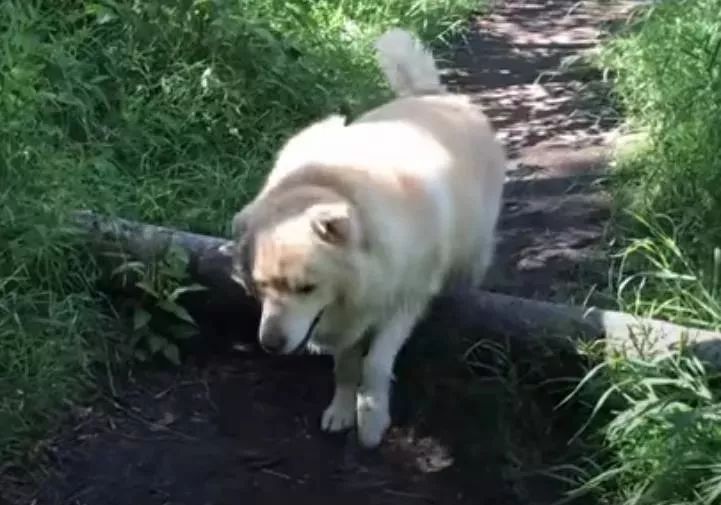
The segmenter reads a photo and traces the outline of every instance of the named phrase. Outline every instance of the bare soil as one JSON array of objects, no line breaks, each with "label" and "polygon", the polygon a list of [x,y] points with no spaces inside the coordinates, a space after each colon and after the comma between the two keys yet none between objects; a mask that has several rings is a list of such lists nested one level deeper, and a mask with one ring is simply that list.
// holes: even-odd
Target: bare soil
[{"label": "bare soil", "polygon": [[[570,420],[553,414],[554,391],[529,386],[533,381],[488,375],[483,381],[471,376],[449,339],[419,339],[402,357],[394,402],[394,428],[379,451],[361,451],[352,432],[332,437],[319,431],[320,414],[332,395],[331,362],[325,357],[270,358],[253,347],[254,327],[242,332],[216,325],[207,339],[219,342],[218,333],[248,344],[243,351],[204,349],[190,358],[190,363],[177,371],[149,369],[129,378],[92,406],[75,409],[68,429],[44,449],[49,459],[46,471],[25,486],[3,486],[0,502],[56,505],[193,505],[314,503],[321,504],[547,504],[561,493],[558,484],[523,473],[563,457]],[[487,282],[487,288],[532,297],[565,299],[589,286],[579,284],[579,272],[594,262],[608,211],[607,199],[598,184],[608,153],[610,120],[604,117],[600,103],[586,92],[589,77],[557,70],[563,58],[596,45],[600,27],[614,12],[598,2],[508,0],[496,3],[491,13],[473,20],[471,34],[452,57],[445,76],[452,86],[473,94],[497,126],[512,158],[502,222],[498,260]],[[503,369],[489,352],[487,364]],[[536,372],[525,368],[525,378]]]}]

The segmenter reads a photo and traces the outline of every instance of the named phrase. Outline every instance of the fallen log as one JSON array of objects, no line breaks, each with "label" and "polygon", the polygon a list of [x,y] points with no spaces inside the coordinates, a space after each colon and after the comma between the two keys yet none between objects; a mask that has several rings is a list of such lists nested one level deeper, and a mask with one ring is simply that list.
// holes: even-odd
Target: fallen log
[{"label": "fallen log", "polygon": [[[455,331],[472,332],[482,335],[500,335],[528,344],[541,342],[574,351],[579,341],[590,342],[602,340],[608,354],[619,353],[636,356],[656,356],[677,350],[683,345],[712,366],[721,368],[721,333],[707,330],[686,327],[656,319],[642,318],[624,312],[572,306],[510,296],[498,293],[474,289],[448,293],[438,297],[432,305],[422,323],[423,331],[447,331],[450,327]],[[151,261],[164,255],[172,247],[181,247],[190,257],[189,274],[195,281],[207,287],[217,300],[238,308],[238,314],[257,314],[258,306],[230,277],[230,259],[219,251],[220,246],[227,243],[227,239],[198,234],[101,215],[88,211],[79,211],[72,215],[72,222],[97,251],[123,252],[143,261]]]}]

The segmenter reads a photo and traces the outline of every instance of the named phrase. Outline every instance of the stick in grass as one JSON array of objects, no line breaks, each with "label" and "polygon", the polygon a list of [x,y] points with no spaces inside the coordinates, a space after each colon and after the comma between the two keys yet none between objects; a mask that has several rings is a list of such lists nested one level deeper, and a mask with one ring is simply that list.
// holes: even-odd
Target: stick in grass
[{"label": "stick in grass", "polygon": [[[444,294],[434,302],[423,321],[424,331],[442,331],[452,328],[481,335],[502,335],[524,343],[540,342],[575,351],[574,339],[589,342],[603,339],[608,353],[620,353],[633,356],[656,356],[676,350],[683,345],[712,366],[721,368],[721,333],[707,330],[686,327],[655,319],[641,318],[622,312],[572,306],[516,297],[476,289]],[[178,246],[186,250],[191,259],[190,274],[195,280],[218,294],[218,298],[245,308],[256,305],[230,277],[230,259],[218,249],[228,243],[227,239],[191,233],[179,230],[99,215],[89,211],[80,211],[73,215],[73,222],[94,246],[95,250],[106,252],[123,252],[145,261],[163,255],[172,246]]]}]

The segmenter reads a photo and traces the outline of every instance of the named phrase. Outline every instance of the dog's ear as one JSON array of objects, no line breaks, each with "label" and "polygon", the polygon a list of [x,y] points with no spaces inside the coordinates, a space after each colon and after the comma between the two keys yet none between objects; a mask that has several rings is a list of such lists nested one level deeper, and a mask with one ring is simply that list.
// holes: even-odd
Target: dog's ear
[{"label": "dog's ear", "polygon": [[353,216],[351,207],[345,203],[335,203],[331,204],[322,204],[314,205],[309,211],[311,228],[318,237],[325,242],[335,245],[345,245],[357,238],[357,231]]},{"label": "dog's ear", "polygon": [[225,255],[230,257],[232,262],[230,276],[233,281],[241,286],[249,295],[254,296],[253,280],[250,272],[252,267],[252,249],[253,239],[247,234],[239,237],[237,241],[233,241],[225,244],[219,247],[220,252]]},{"label": "dog's ear", "polygon": [[249,223],[250,213],[251,209],[250,204],[248,204],[235,214],[232,220],[231,227],[231,235],[234,240],[238,240],[245,234],[249,227]]},{"label": "dog's ear", "polygon": [[250,205],[246,205],[243,209],[236,213],[231,222],[231,240],[219,246],[218,251],[225,256],[232,258],[232,265],[231,276],[232,280],[240,285],[249,294],[253,295],[252,284],[252,280],[249,273],[250,269],[252,246],[253,241],[251,236],[250,223]]},{"label": "dog's ear", "polygon": [[218,251],[225,256],[232,257],[239,251],[238,243],[246,232],[248,228],[248,205],[234,215],[231,222],[230,239],[232,239],[218,247]]}]

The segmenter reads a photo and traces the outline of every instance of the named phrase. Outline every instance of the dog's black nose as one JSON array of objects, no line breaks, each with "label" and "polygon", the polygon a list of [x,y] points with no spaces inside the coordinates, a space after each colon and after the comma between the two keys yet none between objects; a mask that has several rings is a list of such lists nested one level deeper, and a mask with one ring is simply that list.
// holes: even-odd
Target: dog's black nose
[{"label": "dog's black nose", "polygon": [[277,354],[281,352],[286,346],[287,340],[283,334],[273,334],[263,335],[260,339],[260,344],[264,351],[270,354]]}]

